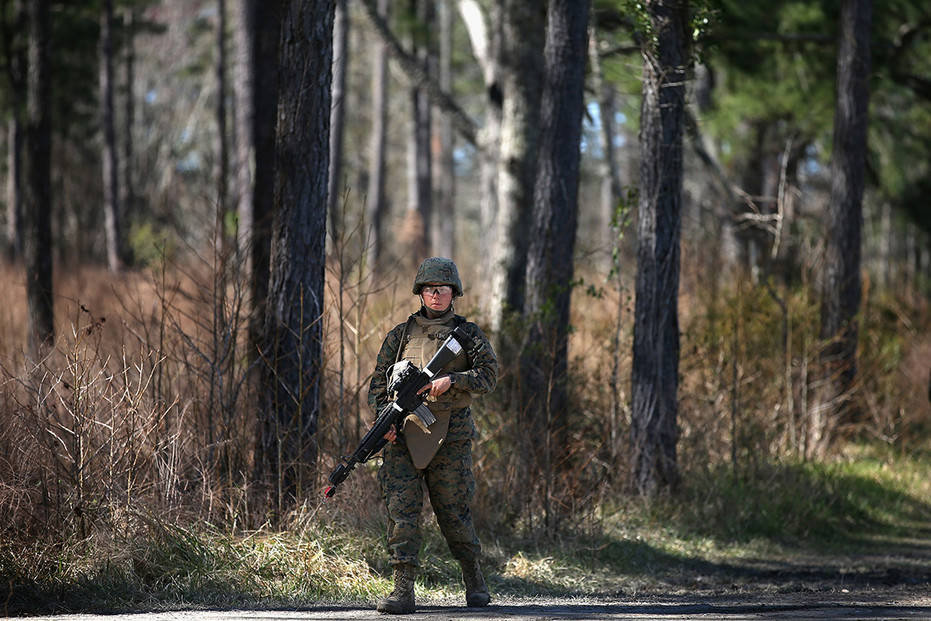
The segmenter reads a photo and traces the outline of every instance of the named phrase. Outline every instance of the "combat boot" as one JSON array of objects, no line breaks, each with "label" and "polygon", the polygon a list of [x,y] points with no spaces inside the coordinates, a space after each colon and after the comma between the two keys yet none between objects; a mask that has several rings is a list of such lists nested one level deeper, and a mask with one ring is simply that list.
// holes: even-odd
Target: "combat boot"
[{"label": "combat boot", "polygon": [[466,590],[466,602],[468,607],[483,607],[488,605],[490,601],[490,596],[477,560],[470,561],[460,561]]},{"label": "combat boot", "polygon": [[412,565],[397,565],[394,570],[394,589],[387,597],[380,599],[377,603],[376,610],[381,613],[392,614],[409,614],[415,612],[414,585],[416,570]]}]

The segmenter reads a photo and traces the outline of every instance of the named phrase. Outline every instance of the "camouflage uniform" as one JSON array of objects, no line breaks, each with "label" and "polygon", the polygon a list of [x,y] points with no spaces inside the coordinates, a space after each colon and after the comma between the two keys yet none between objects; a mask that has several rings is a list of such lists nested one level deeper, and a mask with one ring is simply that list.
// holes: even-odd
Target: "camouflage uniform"
[{"label": "camouflage uniform", "polygon": [[[414,466],[401,434],[395,443],[386,447],[379,477],[389,516],[388,545],[393,565],[419,566],[418,557],[421,541],[419,524],[423,501],[421,480],[425,481],[438,523],[454,557],[460,561],[476,561],[481,550],[473,525],[470,506],[475,487],[472,471],[471,445],[475,430],[469,406],[472,394],[492,392],[496,384],[498,368],[494,352],[487,338],[476,325],[455,314],[451,308],[437,319],[427,319],[422,310],[390,331],[381,347],[370,385],[368,400],[371,407],[377,412],[388,402],[386,373],[397,360],[408,357],[420,368],[437,351],[450,331],[460,324],[474,343],[465,353],[467,357],[450,365],[451,388],[427,406],[436,413],[448,412],[450,417],[446,439],[426,468],[420,471]],[[427,340],[416,338],[427,333]]]}]

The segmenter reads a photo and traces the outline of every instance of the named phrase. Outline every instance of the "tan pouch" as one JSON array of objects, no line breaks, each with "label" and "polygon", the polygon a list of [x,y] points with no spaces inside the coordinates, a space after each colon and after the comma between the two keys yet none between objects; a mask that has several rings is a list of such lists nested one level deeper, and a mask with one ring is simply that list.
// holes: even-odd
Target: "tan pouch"
[{"label": "tan pouch", "polygon": [[439,450],[447,434],[451,412],[447,410],[442,410],[434,413],[437,419],[433,424],[426,428],[417,416],[412,414],[407,416],[404,421],[403,430],[405,441],[415,467],[419,470],[425,469]]}]

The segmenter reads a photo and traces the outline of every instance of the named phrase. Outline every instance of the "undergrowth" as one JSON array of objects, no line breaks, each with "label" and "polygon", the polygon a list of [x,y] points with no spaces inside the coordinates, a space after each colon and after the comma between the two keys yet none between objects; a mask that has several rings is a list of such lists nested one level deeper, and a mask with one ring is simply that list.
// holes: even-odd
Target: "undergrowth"
[{"label": "undergrowth", "polygon": [[[11,302],[0,313],[0,584],[8,587],[0,612],[111,611],[174,608],[296,608],[330,602],[370,604],[390,587],[384,512],[371,463],[360,467],[327,505],[319,501],[322,478],[368,423],[365,396],[369,372],[382,335],[411,309],[403,286],[380,291],[360,278],[330,277],[330,308],[341,298],[353,303],[326,317],[326,394],[316,436],[321,459],[305,503],[269,522],[269,497],[253,481],[255,398],[243,329],[250,322],[234,289],[219,297],[209,264],[188,271],[163,269],[145,278],[124,274],[125,282],[107,284],[103,275],[83,271],[62,279],[57,349],[36,365],[24,359],[15,330],[25,323],[25,307]],[[521,487],[522,456],[514,408],[495,395],[478,400],[472,411],[480,432],[473,447],[478,494],[474,506],[492,593],[516,595],[626,593],[658,584],[671,572],[714,573],[733,559],[783,550],[844,549],[928,534],[931,521],[927,389],[931,326],[926,301],[909,306],[891,297],[873,296],[863,305],[858,400],[863,415],[842,450],[819,462],[805,459],[811,369],[818,355],[816,305],[807,291],[762,286],[684,302],[679,412],[681,488],[648,501],[627,494],[628,396],[615,377],[630,377],[631,320],[624,290],[607,290],[574,303],[570,373],[573,411],[565,438],[567,458],[545,504],[534,486]],[[418,592],[429,599],[461,600],[459,572],[434,524],[426,530]],[[19,276],[0,270],[0,283],[15,294]]]},{"label": "undergrowth", "polygon": [[[750,472],[711,471],[691,477],[677,496],[662,497],[648,503],[631,498],[598,510],[598,519],[582,529],[564,532],[549,540],[500,525],[482,531],[485,570],[492,592],[500,596],[595,595],[631,593],[660,584],[670,575],[691,572],[700,576],[722,571],[736,559],[750,555],[883,546],[894,540],[917,536],[931,528],[931,484],[925,475],[931,467],[930,454],[903,455],[875,445],[854,445],[832,463],[774,463]],[[390,588],[390,569],[384,549],[384,522],[371,518],[379,509],[367,507],[371,515],[338,517],[347,508],[305,509],[294,514],[290,528],[236,533],[200,522],[168,522],[145,512],[129,512],[121,529],[43,549],[37,542],[30,550],[15,549],[5,541],[0,548],[0,581],[10,587],[5,599],[7,613],[86,611],[107,612],[185,608],[299,608],[329,603],[369,605]],[[457,601],[462,597],[458,570],[431,518],[425,526],[425,541],[417,590],[420,600]]]}]

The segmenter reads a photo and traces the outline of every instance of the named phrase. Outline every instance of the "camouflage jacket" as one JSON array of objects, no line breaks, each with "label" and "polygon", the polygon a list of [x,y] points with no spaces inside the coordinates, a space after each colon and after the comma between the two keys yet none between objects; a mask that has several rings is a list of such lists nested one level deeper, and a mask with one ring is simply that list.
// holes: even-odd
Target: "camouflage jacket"
[{"label": "camouflage jacket", "polygon": [[[490,342],[478,326],[451,312],[448,323],[450,327],[460,325],[473,341],[473,345],[466,350],[471,368],[461,372],[448,373],[456,388],[475,394],[484,394],[493,391],[497,383],[498,366],[497,359]],[[388,381],[386,374],[399,357],[399,350],[403,345],[402,340],[407,324],[412,318],[392,328],[386,337],[379,351],[369,387],[368,403],[377,414],[388,402],[387,387]]]}]

